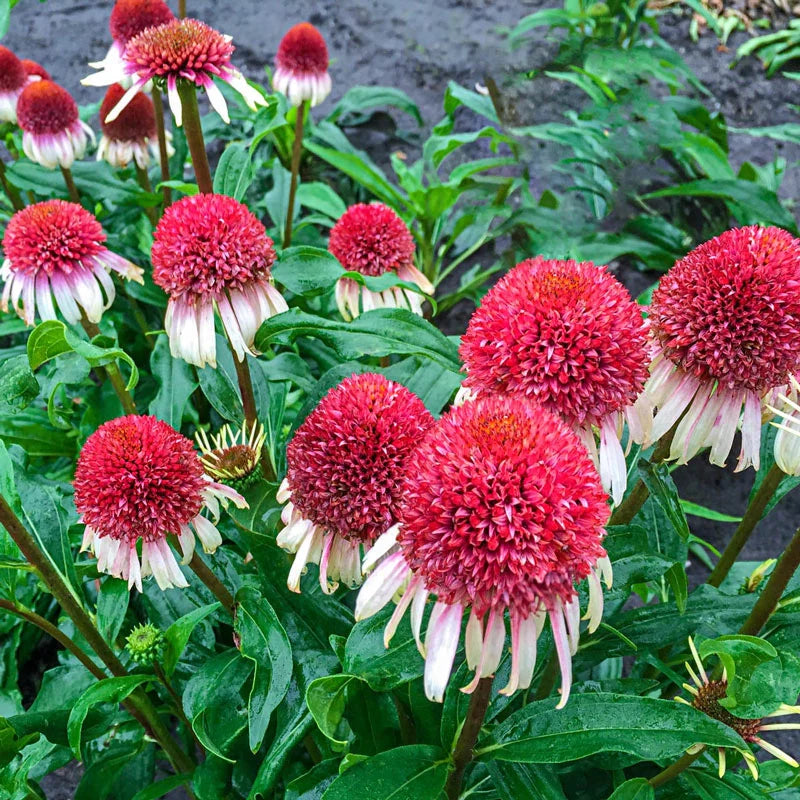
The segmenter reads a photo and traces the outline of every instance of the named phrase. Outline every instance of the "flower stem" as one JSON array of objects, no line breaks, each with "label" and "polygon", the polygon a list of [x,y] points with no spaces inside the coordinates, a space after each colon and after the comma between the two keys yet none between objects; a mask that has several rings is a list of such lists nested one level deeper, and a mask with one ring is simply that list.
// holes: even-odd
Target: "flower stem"
[{"label": "flower stem", "polygon": [[213,183],[202,130],[195,85],[187,80],[178,79],[177,88],[182,108],[184,133],[185,133],[192,160],[198,187],[201,193],[208,194],[213,193]]},{"label": "flower stem", "polygon": [[[127,388],[123,377],[116,362],[112,361],[107,364],[102,368],[109,380],[121,404],[125,414],[136,414],[137,411],[135,403]],[[99,327],[94,323],[89,321],[83,312],[81,322],[86,333],[91,339],[101,334]]]},{"label": "flower stem", "polygon": [[11,184],[7,180],[5,172],[5,164],[0,160],[0,183],[11,204],[15,211],[23,210],[24,204],[18,190]]},{"label": "flower stem", "polygon": [[687,753],[653,777],[649,779],[649,783],[654,789],[674,779],[695,762],[705,750],[700,750],[699,752],[693,753]]},{"label": "flower stem", "polygon": [[[615,509],[610,518],[609,525],[622,525],[630,523],[642,507],[649,497],[649,490],[640,478],[632,490],[619,506]],[[660,439],[650,459],[650,463],[656,464],[662,462],[668,457],[677,423],[671,430]]]},{"label": "flower stem", "polygon": [[[169,154],[167,145],[162,95],[159,89],[153,86],[152,91],[152,98],[155,114],[158,144],[159,148],[159,157],[162,183],[171,180],[169,164]],[[164,207],[169,206],[172,202],[171,188],[167,186],[162,186],[161,190],[164,198]]]},{"label": "flower stem", "polygon": [[179,718],[191,735],[196,745],[202,750],[203,746],[197,737],[191,724],[185,714],[183,707],[182,699],[174,687],[158,661],[153,661],[152,666],[154,672],[159,681],[164,687],[173,701],[176,713]]},{"label": "flower stem", "polygon": [[308,100],[303,100],[296,110],[295,130],[291,163],[291,179],[283,241],[283,247],[287,248],[291,245],[294,208],[302,146],[304,119],[308,104]]},{"label": "flower stem", "polygon": [[789,582],[800,565],[800,529],[798,529],[787,547],[784,551],[775,567],[751,612],[739,631],[743,635],[756,636],[775,610]]},{"label": "flower stem", "polygon": [[[120,677],[128,674],[121,662],[100,633],[74,593],[49,559],[38,547],[33,537],[16,516],[4,497],[0,494],[0,523],[7,531],[25,558],[37,571],[43,582],[89,645],[114,676]],[[155,707],[143,691],[137,689],[123,704],[152,737],[159,743],[177,772],[187,772],[193,768],[192,761],[177,745],[171,737],[168,730],[159,717]]]},{"label": "flower stem", "polygon": [[235,603],[234,597],[206,564],[199,555],[195,552],[189,564],[189,566],[195,574],[220,602],[229,613],[233,614]]},{"label": "flower stem", "polygon": [[784,476],[783,472],[778,466],[773,464],[756,492],[734,534],[709,577],[707,582],[714,587],[719,587],[727,575],[756,526],[762,517],[767,506],[774,495]]},{"label": "flower stem", "polygon": [[18,606],[8,600],[0,599],[0,608],[33,624],[56,641],[63,647],[75,656],[98,681],[107,678],[106,673],[95,664],[85,651],[84,651],[70,638],[48,620],[32,611]]},{"label": "flower stem", "polygon": [[464,773],[467,766],[473,758],[473,751],[479,735],[491,697],[493,677],[489,676],[480,680],[475,690],[472,694],[466,716],[453,753],[453,770],[449,774],[445,788],[445,792],[448,800],[457,800],[460,794]]},{"label": "flower stem", "polygon": [[60,167],[68,192],[70,199],[77,204],[81,203],[80,195],[76,187],[70,168]]},{"label": "flower stem", "polygon": [[178,0],[178,15],[180,19],[186,18],[187,13],[186,4],[186,0]]},{"label": "flower stem", "polygon": [[[152,194],[153,191],[147,170],[141,167],[138,163],[134,162],[137,180],[140,185],[145,192]],[[152,206],[148,206],[144,210],[154,227],[158,221],[158,214],[156,208]]]}]

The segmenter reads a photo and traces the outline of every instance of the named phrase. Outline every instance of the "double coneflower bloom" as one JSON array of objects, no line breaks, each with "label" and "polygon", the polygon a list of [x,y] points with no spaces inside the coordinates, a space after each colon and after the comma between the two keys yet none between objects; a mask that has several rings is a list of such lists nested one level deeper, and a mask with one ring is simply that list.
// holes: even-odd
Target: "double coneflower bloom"
[{"label": "double coneflower bloom", "polygon": [[[231,501],[238,507],[246,507],[246,502],[235,490],[213,480],[204,473],[203,466],[190,441],[165,423],[153,417],[130,415],[104,423],[87,439],[78,460],[74,482],[76,507],[85,526],[83,549],[92,551],[97,558],[99,570],[124,580],[142,592],[142,578],[152,574],[161,589],[188,586],[168,541],[171,535],[182,552],[182,563],[187,564],[194,554],[195,538],[199,539],[206,552],[213,552],[223,541],[215,524],[221,505]],[[201,513],[205,508],[211,513],[210,519]]]}]

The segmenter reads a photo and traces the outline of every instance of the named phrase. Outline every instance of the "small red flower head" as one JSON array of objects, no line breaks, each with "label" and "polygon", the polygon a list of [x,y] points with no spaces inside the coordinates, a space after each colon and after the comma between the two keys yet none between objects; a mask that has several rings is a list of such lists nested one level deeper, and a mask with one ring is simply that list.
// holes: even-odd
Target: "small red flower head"
[{"label": "small red flower head", "polygon": [[515,396],[487,395],[450,411],[430,428],[411,456],[401,491],[401,525],[398,539],[407,565],[444,604],[471,605],[479,616],[491,608],[508,608],[525,617],[542,607],[552,610],[560,599],[565,605],[575,597],[574,583],[586,577],[605,552],[601,543],[610,512],[598,475],[583,445],[561,420],[542,407]]},{"label": "small red flower head", "polygon": [[166,210],[155,231],[152,252],[154,282],[173,297],[188,295],[217,297],[225,290],[241,289],[252,282],[269,280],[271,266],[276,257],[273,244],[263,225],[243,204],[227,195],[200,194],[182,198]]},{"label": "small red flower head", "polygon": [[106,237],[100,224],[92,214],[75,203],[54,199],[28,206],[15,214],[8,223],[3,240],[3,248],[8,263],[14,273],[33,277],[41,271],[49,276],[61,274],[66,276],[81,268],[88,260],[102,252]]},{"label": "small red flower head", "polygon": [[11,50],[4,46],[0,45],[0,93],[16,91],[23,87],[27,81],[28,74],[23,63]]},{"label": "small red flower head", "polygon": [[324,38],[318,29],[309,22],[303,22],[294,26],[285,34],[280,43],[276,56],[276,66],[280,69],[296,73],[321,74],[327,72],[329,64],[329,54]]},{"label": "small red flower head", "polygon": [[596,424],[608,415],[633,404],[645,385],[648,361],[646,330],[639,308],[622,285],[602,267],[586,262],[547,260],[539,257],[521,262],[489,291],[470,321],[459,351],[468,372],[465,385],[479,392],[519,393],[546,406],[572,424]]},{"label": "small red flower head", "polygon": [[331,230],[328,248],[346,270],[359,272],[368,276],[379,276],[390,271],[396,272],[412,263],[415,249],[414,239],[403,221],[392,209],[382,203],[354,204],[344,213]]},{"label": "small red flower head", "polygon": [[78,459],[74,483],[76,507],[84,523],[102,537],[107,536],[133,545],[140,536],[146,543],[165,538],[168,532],[179,536],[182,527],[198,515],[204,503],[203,491],[207,484],[203,476],[203,468],[191,442],[168,425],[154,417],[130,415],[109,421],[96,430],[87,440]]},{"label": "small red flower head", "polygon": [[163,0],[117,0],[110,16],[109,27],[113,39],[123,46],[130,40],[144,30],[171,22],[174,18],[173,13]]},{"label": "small red flower head", "polygon": [[42,79],[51,80],[51,75],[47,70],[35,61],[28,59],[22,59],[21,62],[28,76],[37,76]]},{"label": "small red flower head", "polygon": [[177,78],[185,72],[187,79],[194,81],[197,74],[225,74],[231,66],[230,58],[235,48],[230,39],[204,23],[194,19],[173,20],[156,28],[150,28],[138,34],[128,42],[125,52],[125,59],[136,73],[153,78],[170,76]]},{"label": "small red flower head", "polygon": [[401,498],[401,479],[409,456],[433,420],[420,399],[403,386],[376,374],[352,375],[330,392],[297,430],[287,449],[287,479],[293,505],[302,516],[329,532],[337,533],[347,540],[370,543],[397,521],[398,504]]},{"label": "small red flower head", "polygon": [[649,315],[652,332],[669,360],[700,380],[717,382],[725,388],[763,391],[787,383],[789,373],[796,371],[800,363],[800,242],[785,231],[774,227],[751,226],[730,230],[699,246],[678,262],[661,280],[652,300]]},{"label": "small red flower head", "polygon": [[139,141],[151,139],[156,136],[156,124],[154,108],[151,100],[145,93],[139,93],[134,96],[118,117],[111,122],[105,122],[107,116],[120,100],[126,91],[118,84],[113,84],[109,88],[101,105],[100,112],[100,123],[103,134],[110,139],[122,141]]},{"label": "small red flower head", "polygon": [[19,125],[22,130],[37,135],[58,134],[72,128],[79,119],[77,104],[67,90],[50,80],[38,80],[27,85],[20,95],[17,105],[17,116]]}]

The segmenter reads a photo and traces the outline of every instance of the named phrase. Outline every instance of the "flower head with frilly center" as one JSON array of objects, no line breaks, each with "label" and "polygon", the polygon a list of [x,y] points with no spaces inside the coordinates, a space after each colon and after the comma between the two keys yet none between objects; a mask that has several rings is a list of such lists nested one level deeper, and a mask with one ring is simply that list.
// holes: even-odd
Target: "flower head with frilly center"
[{"label": "flower head with frilly center", "polygon": [[214,311],[218,311],[226,333],[239,360],[251,353],[256,332],[264,320],[289,308],[271,281],[270,268],[276,257],[272,242],[261,222],[241,203],[227,195],[199,194],[180,199],[166,210],[155,231],[152,251],[153,279],[169,296],[165,324],[172,354],[198,366],[216,365],[216,349]]},{"label": "flower head with frilly center", "polygon": [[42,66],[37,62],[30,59],[21,59],[21,62],[28,76],[37,77],[41,79],[52,80],[50,73]]},{"label": "flower head with frilly center", "polygon": [[[509,614],[512,658],[510,682],[502,691],[507,694],[530,685],[535,667],[537,637],[548,614],[562,672],[561,708],[567,701],[571,682],[571,656],[577,648],[580,612],[575,584],[589,578],[589,632],[601,623],[603,603],[600,575],[610,586],[611,566],[601,544],[610,509],[598,475],[578,437],[557,416],[519,396],[488,394],[450,411],[431,427],[410,457],[401,489],[400,525],[378,539],[364,563],[365,572],[377,563],[361,589],[356,604],[356,619],[372,616],[402,589],[402,595],[385,631],[386,646],[410,605],[412,629],[426,661],[424,683],[427,697],[441,702],[450,676],[460,636],[463,612],[470,609],[465,638],[467,663],[476,675],[465,691],[472,692],[480,679],[496,672],[506,647],[505,612]],[[430,592],[436,595],[423,646],[420,635],[425,603]]]},{"label": "flower head with frilly center", "polygon": [[16,110],[18,98],[25,87],[36,79],[26,70],[25,65],[11,50],[4,46],[0,45],[0,122],[17,122],[17,114]]},{"label": "flower head with frilly center", "polygon": [[5,259],[0,270],[0,276],[5,282],[0,308],[7,312],[10,306],[29,325],[33,325],[37,310],[40,320],[56,319],[56,304],[63,318],[73,324],[80,321],[82,312],[92,322],[98,322],[115,297],[114,284],[108,272],[114,271],[127,279],[142,283],[142,269],[104,247],[106,237],[101,226],[94,216],[77,204],[60,200],[49,200],[29,206],[15,213],[7,225],[3,241]]},{"label": "flower head with frilly center", "polygon": [[328,71],[329,57],[325,41],[319,30],[309,22],[302,22],[292,27],[284,36],[280,43],[276,56],[275,64],[276,68],[272,80],[275,90],[285,94],[292,105],[298,106],[308,100],[311,107],[318,105],[331,93],[331,79]]},{"label": "flower head with frilly center", "polygon": [[361,550],[368,550],[375,540],[396,524],[401,496],[401,482],[407,461],[420,438],[434,421],[422,401],[403,386],[377,374],[366,373],[351,376],[329,392],[298,429],[287,449],[287,474],[278,492],[278,501],[285,504],[282,517],[286,526],[278,536],[278,545],[296,555],[288,580],[290,589],[299,592],[300,576],[308,563],[320,564],[320,583],[324,592],[332,592],[341,580],[351,587],[361,582]]},{"label": "flower head with frilly center", "polygon": [[[233,489],[213,481],[206,475],[191,442],[164,422],[150,416],[129,415],[106,422],[88,438],[79,455],[74,482],[76,507],[85,526],[82,549],[92,551],[98,560],[98,570],[122,579],[142,591],[142,577],[152,574],[161,589],[188,586],[168,542],[168,534],[177,537],[185,564],[191,560],[197,535],[206,552],[213,552],[221,543],[221,537],[213,522],[200,513],[206,507],[216,520],[221,502],[225,505],[230,500],[238,507],[247,507],[244,499]],[[136,548],[141,538],[141,561]]]},{"label": "flower head with frilly center", "polygon": [[[800,766],[797,761],[779,748],[763,739],[759,734],[763,731],[788,730],[800,729],[800,723],[770,723],[768,719],[800,713],[800,707],[781,703],[777,709],[765,718],[745,718],[735,716],[718,702],[727,696],[728,686],[727,672],[724,668],[720,679],[710,678],[706,672],[701,658],[691,636],[689,646],[697,672],[689,663],[685,661],[685,667],[692,680],[692,684],[686,683],[682,686],[691,696],[691,702],[679,696],[675,697],[676,701],[691,706],[732,729],[748,744],[757,744],[768,753],[796,769]],[[748,749],[739,751],[744,758],[754,780],[758,780],[758,762],[754,754]],[[726,750],[721,746],[718,750],[719,766],[719,778],[723,777],[726,771]],[[689,752],[698,752],[705,748],[701,743],[690,748]]]},{"label": "flower head with frilly center", "polygon": [[[118,103],[125,91],[119,83],[109,87],[100,108],[100,122],[102,133],[98,148],[97,159],[108,161],[112,166],[124,168],[133,161],[142,169],[147,169],[151,159],[151,150],[154,157],[158,157],[158,144],[156,138],[156,121],[154,107],[150,98],[144,93],[137,94],[113,122],[106,122],[109,111]],[[168,145],[168,154],[175,151]]]},{"label": "flower head with frilly center", "polygon": [[736,471],[752,465],[758,469],[763,401],[784,384],[800,365],[800,241],[779,228],[753,226],[731,230],[697,247],[663,276],[652,300],[649,317],[653,339],[658,349],[646,389],[657,411],[652,432],[653,441],[662,436],[678,421],[669,456],[683,464],[704,447],[710,446],[710,462],[724,467],[741,417],[742,445]]},{"label": "flower head with frilly center", "polygon": [[261,93],[249,85],[244,77],[231,63],[231,55],[235,49],[229,36],[225,36],[204,23],[194,19],[175,19],[165,24],[146,29],[128,41],[123,52],[120,65],[105,65],[102,71],[86,78],[82,82],[87,85],[104,86],[132,78],[130,87],[106,117],[107,122],[113,121],[141,89],[151,80],[166,88],[170,107],[178,125],[182,124],[182,106],[178,91],[178,81],[184,81],[204,89],[212,106],[226,123],[230,121],[224,96],[213,80],[216,76],[241,94],[247,105],[254,111],[266,102]]},{"label": "flower head with frilly center", "polygon": [[[627,477],[626,464],[619,437],[627,420],[631,440],[642,443],[647,435],[650,418],[649,408],[640,399],[648,373],[649,356],[646,327],[640,309],[623,286],[603,267],[587,262],[549,260],[539,257],[521,262],[489,291],[472,317],[459,349],[467,374],[464,385],[471,396],[492,392],[520,394],[541,404],[564,419],[581,437],[599,468],[604,487],[618,504],[624,494]],[[599,454],[593,429],[599,429]]]},{"label": "flower head with frilly center", "polygon": [[[328,249],[346,270],[370,277],[378,277],[390,272],[396,273],[399,279],[416,285],[425,294],[432,295],[435,287],[414,265],[415,242],[407,226],[393,210],[381,203],[354,204],[343,214],[331,230]],[[344,277],[337,282],[336,297],[340,312],[346,320],[354,319],[360,312],[383,307],[396,307],[405,308],[422,315],[422,296],[415,291],[398,286],[382,291],[373,291],[350,278]]]},{"label": "flower head with frilly center", "polygon": [[77,105],[68,91],[52,81],[39,79],[30,83],[23,89],[17,102],[17,121],[23,133],[23,151],[29,159],[49,169],[55,169],[58,165],[68,170],[76,159],[83,158],[89,137],[94,142],[94,133],[79,117]]}]

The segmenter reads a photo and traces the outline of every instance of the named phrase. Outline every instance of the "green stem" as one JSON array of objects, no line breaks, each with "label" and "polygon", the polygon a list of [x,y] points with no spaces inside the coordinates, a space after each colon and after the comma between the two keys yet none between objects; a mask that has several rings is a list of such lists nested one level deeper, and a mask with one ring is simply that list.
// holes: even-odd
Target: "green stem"
[{"label": "green stem", "polygon": [[[152,194],[153,191],[147,170],[141,167],[138,163],[134,162],[137,180],[141,187],[148,193]],[[156,226],[158,222],[158,214],[156,208],[152,206],[150,206],[144,209],[153,226]]]},{"label": "green stem", "polygon": [[203,745],[197,737],[183,709],[182,699],[174,687],[161,666],[156,660],[152,664],[153,671],[161,684],[162,684],[172,699],[175,709],[177,715],[192,737],[196,746],[203,750]]},{"label": "green stem", "polygon": [[[649,490],[640,478],[632,490],[611,515],[609,525],[622,525],[630,523],[645,503],[649,496]],[[668,457],[677,423],[671,430],[660,439],[650,459],[650,463],[656,464],[662,462]]]},{"label": "green stem", "polygon": [[[100,659],[114,676],[120,677],[128,674],[121,662],[100,633],[72,590],[66,583],[50,560],[38,547],[33,537],[22,524],[4,497],[0,494],[0,523],[7,531],[25,558],[37,571],[43,582],[66,614],[71,618],[77,629]],[[159,743],[177,772],[187,772],[193,768],[192,761],[177,745],[161,720],[155,707],[143,691],[138,690],[131,694],[124,704],[150,735]]]},{"label": "green stem", "polygon": [[12,205],[15,211],[21,210],[25,207],[18,190],[11,184],[7,180],[5,172],[5,164],[0,160],[0,184]]},{"label": "green stem", "polygon": [[223,606],[230,614],[234,614],[235,602],[234,597],[206,564],[199,555],[195,552],[188,566],[220,602]]},{"label": "green stem", "polygon": [[762,482],[747,509],[733,536],[720,557],[707,582],[711,585],[717,587],[721,585],[762,516],[783,478],[784,474],[777,465],[773,465]]},{"label": "green stem", "polygon": [[178,15],[180,19],[186,18],[187,13],[186,4],[186,0],[178,0]]},{"label": "green stem", "polygon": [[291,245],[294,208],[302,147],[304,118],[308,104],[308,100],[303,100],[296,110],[295,128],[291,162],[291,174],[290,187],[283,240],[283,249]]},{"label": "green stem", "polygon": [[649,779],[649,783],[654,789],[674,779],[694,763],[705,750],[700,750],[699,752],[690,754],[688,753],[653,777]]},{"label": "green stem", "polygon": [[471,697],[466,716],[453,753],[453,769],[449,774],[445,788],[445,792],[448,800],[458,800],[460,794],[464,773],[473,756],[473,751],[479,735],[491,697],[493,677],[481,678]]},{"label": "green stem", "polygon": [[[152,98],[155,114],[159,154],[161,177],[162,182],[166,182],[170,180],[169,156],[167,144],[164,117],[163,99],[159,89],[153,86],[152,91]],[[164,207],[169,206],[172,202],[171,188],[167,186],[162,186],[161,189],[164,199]]]},{"label": "green stem", "polygon": [[203,136],[195,84],[180,78],[177,83],[177,88],[182,108],[183,122],[184,131],[191,156],[198,187],[201,193],[208,194],[213,194],[213,182]]},{"label": "green stem", "polygon": [[76,187],[70,168],[60,167],[68,192],[70,199],[77,204],[81,203],[80,195]]},{"label": "green stem", "polygon": [[774,612],[789,582],[800,565],[800,529],[798,529],[776,565],[751,612],[739,631],[743,635],[756,636]]},{"label": "green stem", "polygon": [[84,651],[70,638],[48,620],[32,611],[18,606],[7,600],[0,598],[0,608],[33,624],[56,641],[63,647],[75,656],[97,680],[102,680],[107,677],[106,673],[95,664],[85,651]]},{"label": "green stem", "polygon": [[[103,369],[111,384],[121,404],[126,415],[137,413],[136,405],[126,386],[125,381],[115,360],[105,365]],[[99,327],[96,324],[89,321],[83,313],[81,322],[83,327],[90,339],[101,334]]]}]

